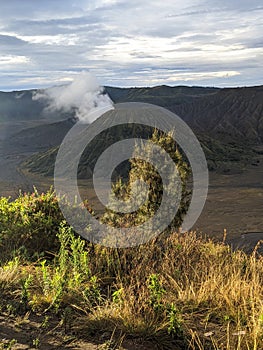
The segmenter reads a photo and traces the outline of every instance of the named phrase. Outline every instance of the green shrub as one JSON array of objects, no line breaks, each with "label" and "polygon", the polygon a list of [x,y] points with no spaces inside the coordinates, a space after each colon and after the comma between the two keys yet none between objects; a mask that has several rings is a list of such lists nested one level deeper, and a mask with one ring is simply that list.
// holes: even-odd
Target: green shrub
[{"label": "green shrub", "polygon": [[[160,206],[162,202],[163,186],[163,180],[155,167],[147,161],[141,159],[139,155],[143,154],[146,158],[150,159],[159,157],[162,170],[167,172],[167,179],[169,184],[166,189],[174,200],[173,207],[177,206],[178,210],[170,225],[170,229],[178,229],[181,223],[189,205],[189,198],[190,194],[186,187],[190,174],[190,168],[184,160],[172,136],[172,133],[164,134],[155,129],[149,141],[163,149],[170,157],[176,166],[180,179],[177,178],[177,174],[170,174],[168,165],[163,163],[162,155],[156,152],[149,143],[146,145],[137,144],[130,160],[131,168],[127,184],[121,178],[113,185],[112,198],[116,197],[124,201],[128,201],[130,197],[131,185],[134,181],[141,180],[148,185],[149,190],[148,197],[136,212],[130,212],[126,214],[110,210],[107,211],[101,220],[114,227],[133,227],[141,224],[153,217]],[[181,200],[178,194],[181,186]],[[143,191],[139,191],[138,196],[143,195]]]},{"label": "green shrub", "polygon": [[39,194],[35,188],[33,193],[21,194],[13,201],[9,198],[0,197],[0,248],[1,260],[8,259],[14,251],[18,251],[18,253],[22,253],[29,258],[36,257],[47,252],[55,252],[59,247],[57,234],[59,226],[63,217],[58,205],[58,201],[53,191],[49,190],[48,192]]},{"label": "green shrub", "polygon": [[85,304],[91,306],[97,303],[101,300],[100,292],[97,281],[97,277],[91,275],[89,258],[88,257],[88,252],[85,248],[85,241],[79,237],[76,236],[71,228],[66,225],[66,222],[63,222],[60,227],[57,236],[59,241],[60,247],[59,251],[54,260],[49,263],[45,260],[42,260],[38,269],[38,281],[41,291],[40,295],[32,295],[30,303],[33,308],[45,304],[49,308],[54,307],[57,311],[63,302],[65,303],[69,303],[75,299],[79,302],[82,300]]}]

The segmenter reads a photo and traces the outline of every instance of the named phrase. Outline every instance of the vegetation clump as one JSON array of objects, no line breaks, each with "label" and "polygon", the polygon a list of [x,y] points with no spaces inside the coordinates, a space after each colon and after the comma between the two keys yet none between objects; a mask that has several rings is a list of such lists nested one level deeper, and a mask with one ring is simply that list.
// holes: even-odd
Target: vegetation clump
[{"label": "vegetation clump", "polygon": [[[27,314],[41,314],[44,322],[48,318],[64,325],[63,331],[68,337],[71,333],[78,337],[98,337],[106,332],[121,340],[130,338],[151,341],[153,345],[163,349],[262,349],[263,342],[263,259],[254,253],[248,256],[241,251],[232,252],[227,245],[199,237],[194,233],[179,234],[171,231],[170,236],[159,237],[144,245],[132,248],[122,249],[105,248],[89,243],[76,236],[63,220],[59,221],[58,209],[47,211],[53,218],[45,219],[50,225],[50,240],[57,248],[52,259],[41,255],[33,261],[28,258],[28,250],[17,250],[16,241],[23,240],[26,231],[36,235],[36,220],[44,217],[42,212],[52,203],[56,209],[56,198],[48,194],[21,195],[14,203],[5,198],[1,198],[1,251],[4,256],[11,256],[9,260],[1,259],[0,276],[1,314],[10,315],[18,319]],[[4,242],[13,229],[15,234],[14,245]],[[22,211],[24,216],[19,212],[14,213],[14,205]]]},{"label": "vegetation clump", "polygon": [[[137,144],[130,160],[130,168],[128,180],[124,181],[120,177],[113,186],[110,201],[112,209],[107,209],[105,214],[101,217],[102,222],[114,227],[134,228],[147,222],[149,229],[145,230],[144,234],[146,237],[143,242],[154,237],[155,228],[162,224],[163,217],[169,217],[167,231],[174,230],[179,228],[187,211],[189,203],[191,192],[186,186],[190,178],[190,168],[180,152],[176,143],[173,137],[173,133],[166,134],[155,129],[148,143]],[[128,204],[129,211],[126,213],[120,212],[114,203],[116,198]],[[136,210],[132,210],[133,201],[129,202],[132,197],[132,187],[135,187],[136,195],[136,200],[140,203],[144,203]],[[168,202],[165,209],[161,208],[165,193]],[[158,214],[159,218],[150,225],[148,221]],[[128,241],[133,245],[132,238],[136,237],[136,228],[132,236]],[[171,168],[169,160],[176,165],[176,170]],[[145,198],[145,184],[148,191],[147,198]],[[155,164],[150,164],[153,159]],[[163,151],[167,157],[163,157]],[[126,234],[124,240],[128,239]],[[159,214],[158,209],[162,210]],[[161,169],[162,175],[159,173]],[[156,164],[160,169],[157,169]]]},{"label": "vegetation clump", "polygon": [[[51,190],[46,193],[21,194],[13,201],[4,197],[0,199],[0,317],[9,318],[21,327],[33,317],[41,318],[41,331],[30,340],[35,348],[41,347],[46,333],[56,336],[59,328],[65,343],[70,339],[96,339],[106,344],[108,349],[117,349],[129,339],[141,344],[151,343],[150,349],[246,350],[259,350],[263,348],[263,257],[256,254],[256,247],[252,254],[248,255],[241,251],[232,251],[228,245],[199,236],[194,232],[178,233],[176,229],[180,225],[187,203],[186,179],[188,175],[187,166],[168,136],[153,134],[153,140],[167,149],[177,161],[180,176],[183,182],[183,195],[179,213],[171,224],[168,231],[142,245],[128,248],[108,248],[90,243],[76,235],[63,218],[55,193]],[[147,163],[133,159],[130,175],[130,180],[140,177],[156,190],[161,184],[161,180],[153,168]],[[159,204],[159,193],[153,191],[152,197],[139,209],[139,214],[127,216],[136,231],[136,225],[141,223],[146,214],[153,215]],[[118,181],[114,189],[115,193],[124,199],[130,187]],[[120,226],[125,225],[122,217],[106,213],[104,220]],[[11,339],[0,345],[4,348],[11,348],[18,340]]]},{"label": "vegetation clump", "polygon": [[39,255],[49,251],[51,252],[59,248],[59,242],[56,234],[63,217],[58,204],[58,200],[55,194],[51,189],[45,193],[40,193],[35,189],[33,193],[21,193],[15,200],[11,201],[11,198],[1,197],[0,200],[0,248],[1,260],[10,258],[10,253],[17,251],[18,255],[21,252],[31,258],[40,256]]}]

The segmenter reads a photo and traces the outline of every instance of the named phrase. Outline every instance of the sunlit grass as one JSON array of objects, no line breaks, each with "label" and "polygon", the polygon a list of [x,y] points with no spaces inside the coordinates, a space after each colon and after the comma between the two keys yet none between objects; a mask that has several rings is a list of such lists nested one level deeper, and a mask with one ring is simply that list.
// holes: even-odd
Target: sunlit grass
[{"label": "sunlit grass", "polygon": [[[56,201],[52,195],[36,194],[11,203],[5,199],[1,200],[2,230],[0,250],[4,252],[0,272],[0,289],[1,299],[0,306],[3,313],[12,313],[19,320],[30,312],[43,314],[43,321],[47,317],[59,318],[67,334],[72,332],[79,337],[92,337],[109,333],[116,339],[134,338],[149,341],[163,349],[244,349],[259,350],[263,348],[263,257],[257,254],[257,246],[250,256],[241,251],[232,252],[229,246],[224,243],[216,243],[209,239],[200,237],[194,232],[179,234],[175,232],[134,248],[122,249],[105,248],[101,246],[89,244],[76,235],[62,220],[57,224],[59,216]],[[10,243],[5,242],[14,227],[14,218],[18,224],[15,233],[17,239],[27,231],[38,238],[38,255],[32,254],[33,241],[26,242],[23,250],[19,250],[14,241]],[[53,247],[52,252],[46,253],[46,245],[39,245],[43,240],[41,232],[32,230],[38,222],[40,229],[48,219],[42,214],[50,204],[56,221],[49,219],[49,239],[54,238],[56,244],[48,243],[47,247]]]}]

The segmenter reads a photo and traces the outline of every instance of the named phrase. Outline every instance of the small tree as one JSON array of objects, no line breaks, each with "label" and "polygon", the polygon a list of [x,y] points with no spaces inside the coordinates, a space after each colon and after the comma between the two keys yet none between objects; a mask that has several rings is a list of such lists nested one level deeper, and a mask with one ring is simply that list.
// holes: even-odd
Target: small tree
[{"label": "small tree", "polygon": [[[163,195],[163,180],[155,167],[149,162],[139,158],[143,154],[145,158],[151,160],[156,149],[153,148],[150,143],[145,144],[141,144],[137,144],[133,152],[133,156],[130,160],[131,168],[128,180],[126,183],[120,178],[113,186],[110,201],[112,205],[112,210],[107,209],[102,219],[102,221],[116,227],[131,227],[139,225],[143,223],[154,216],[161,204]],[[178,206],[177,212],[170,225],[170,229],[178,229],[182,222],[184,214],[186,213],[189,203],[189,191],[187,191],[186,184],[190,174],[190,169],[188,165],[184,160],[172,136],[172,133],[166,134],[155,129],[150,140],[154,144],[161,147],[170,157],[175,164],[180,177],[179,181],[177,174],[167,174],[169,182],[168,190],[174,199],[174,205]],[[137,180],[141,180],[148,185],[148,197],[138,210],[127,213],[122,213],[114,211],[114,197],[127,202],[130,199],[132,183]],[[166,164],[161,163],[164,174],[166,170]],[[142,196],[141,192],[139,187],[138,193],[138,197]],[[179,198],[179,192],[181,192],[181,198]],[[178,190],[181,186],[181,191]]]}]

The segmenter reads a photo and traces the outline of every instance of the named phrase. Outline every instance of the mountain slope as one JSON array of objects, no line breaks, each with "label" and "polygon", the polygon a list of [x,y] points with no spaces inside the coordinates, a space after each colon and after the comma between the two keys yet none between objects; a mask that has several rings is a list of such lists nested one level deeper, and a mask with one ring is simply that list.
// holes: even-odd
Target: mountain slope
[{"label": "mountain slope", "polygon": [[45,124],[28,128],[16,133],[9,138],[8,142],[14,145],[18,148],[29,151],[45,150],[52,147],[59,145],[63,140],[65,136],[75,123],[76,119],[72,118],[68,118],[68,119],[52,123]]},{"label": "mountain slope", "polygon": [[241,141],[245,138],[247,142],[260,143],[263,141],[263,86],[238,88],[228,88],[224,89],[195,87],[177,87],[159,86],[161,87],[147,88],[122,89],[106,87],[106,90],[114,102],[146,102],[160,105],[167,108],[178,115],[183,119],[196,131],[204,133],[221,140],[230,141],[233,139]]},{"label": "mountain slope", "polygon": [[54,111],[46,110],[47,105],[44,101],[36,100],[32,98],[37,90],[26,90],[24,91],[0,92],[0,121],[25,120],[33,120],[44,119],[57,120],[64,119],[70,116],[69,113],[65,113],[60,111]]},{"label": "mountain slope", "polygon": [[[238,88],[225,88],[227,89],[181,86],[171,87],[163,85],[150,88],[127,88],[105,87],[106,91],[114,102],[146,102],[160,105],[174,112],[184,119],[197,135],[205,151],[210,168],[227,170],[236,165],[241,169],[246,162],[252,163],[255,154],[253,150],[255,146],[263,143],[263,86]],[[15,148],[31,151],[44,150],[44,154],[33,156],[28,163],[31,170],[46,174],[52,174],[56,150],[64,137],[74,123],[68,114],[63,113],[45,114],[45,104],[31,100],[34,91],[25,91],[23,92],[0,93],[0,121],[9,117],[10,122],[16,119],[30,118],[35,119],[43,117],[47,118],[47,124],[24,130],[12,136],[8,142]],[[89,164],[87,172],[88,174],[96,157],[93,149],[89,152],[85,152],[85,159],[83,164]],[[114,137],[105,135],[104,139],[98,140],[94,148],[98,152],[102,151],[104,141]],[[130,136],[125,132],[121,132],[115,129],[115,133],[120,136]],[[85,171],[80,169],[80,173],[85,176]]]},{"label": "mountain slope", "polygon": [[[229,88],[221,89],[215,88],[193,87],[181,86],[171,87],[163,85],[150,88],[127,88],[105,87],[105,90],[115,103],[124,102],[145,102],[159,105],[169,109],[177,114],[182,118],[196,131],[203,133],[220,140],[229,141],[236,140],[241,141],[245,140],[250,143],[262,143],[263,139],[263,86],[238,88]],[[46,111],[46,106],[43,102],[31,100],[35,90],[30,91],[12,92],[0,92],[0,121],[25,120],[29,120],[45,118],[49,120],[62,120],[74,116],[66,113]]]},{"label": "mountain slope", "polygon": [[[89,178],[93,175],[93,170],[99,156],[110,146],[117,141],[133,138],[142,138],[147,139],[152,135],[153,129],[145,126],[150,124],[152,116],[148,111],[141,110],[140,114],[145,122],[145,125],[135,124],[123,124],[114,126],[115,122],[125,115],[128,120],[130,116],[129,113],[133,113],[133,108],[127,109],[119,106],[114,110],[106,113],[93,123],[89,128],[92,128],[97,136],[87,146],[82,155],[78,167],[78,177],[84,179]],[[234,167],[241,169],[244,164],[255,155],[253,150],[248,149],[246,146],[235,142],[227,143],[212,138],[208,135],[202,133],[197,135],[202,145],[208,161],[208,165],[211,170],[220,169],[225,172]],[[25,165],[30,171],[39,173],[50,176],[53,175],[55,159],[59,146],[49,149],[42,153],[29,158]],[[118,174],[122,176],[127,175],[128,165],[123,163],[121,168],[118,169]],[[162,125],[166,125],[166,115],[158,112],[155,116],[159,119]],[[97,135],[96,129],[96,125],[103,125],[105,130]],[[84,127],[79,137],[85,140],[86,134]],[[72,155],[70,159],[75,159],[74,151],[75,141],[72,144]],[[61,125],[65,123],[65,120],[59,124]],[[67,164],[70,170],[71,164]]]}]

